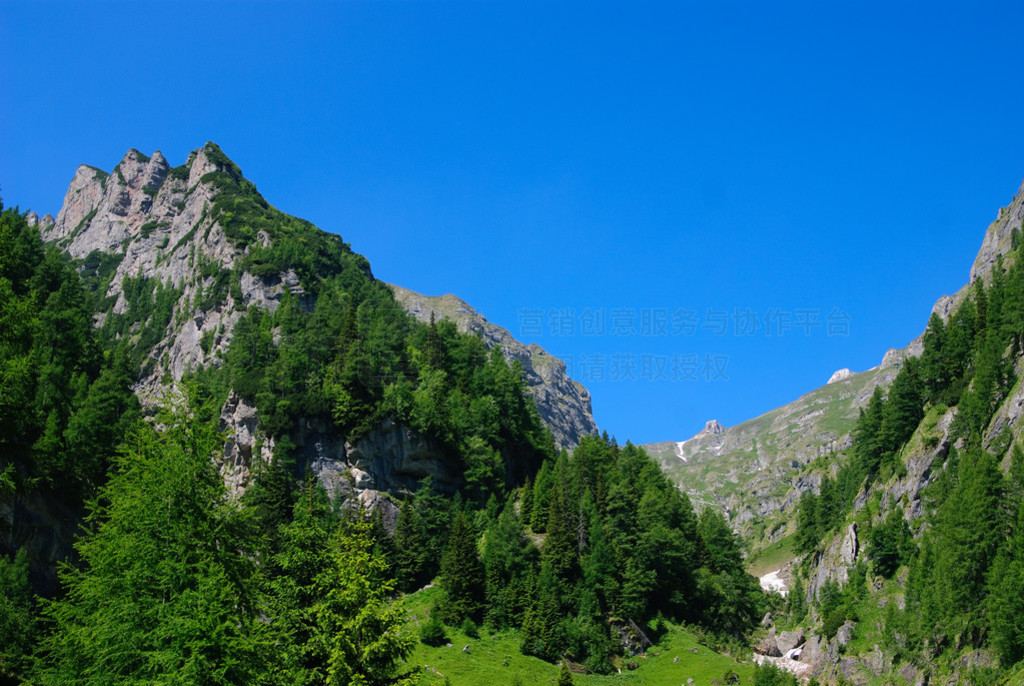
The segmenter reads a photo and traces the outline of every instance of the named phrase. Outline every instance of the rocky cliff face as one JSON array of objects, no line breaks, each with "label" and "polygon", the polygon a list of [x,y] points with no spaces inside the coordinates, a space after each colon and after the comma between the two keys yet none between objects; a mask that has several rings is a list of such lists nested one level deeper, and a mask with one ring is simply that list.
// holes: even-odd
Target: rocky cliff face
[{"label": "rocky cliff face", "polygon": [[568,377],[565,363],[549,354],[537,344],[526,345],[517,340],[505,329],[490,322],[465,302],[453,295],[426,296],[395,285],[390,285],[396,298],[408,312],[421,321],[429,322],[432,316],[439,320],[443,318],[453,321],[461,331],[479,334],[488,348],[499,347],[508,362],[518,361],[522,366],[526,382],[542,419],[550,428],[557,446],[571,450],[576,447],[583,436],[597,433],[598,429],[593,419],[590,394],[582,385]]},{"label": "rocky cliff face", "polygon": [[[56,221],[42,232],[45,240],[53,241],[74,258],[85,258],[95,251],[121,257],[107,294],[118,297],[113,311],[123,313],[127,304],[120,287],[125,276],[143,275],[182,290],[172,323],[150,355],[153,363],[136,389],[143,405],[151,406],[162,398],[167,386],[161,380],[168,378],[178,381],[187,370],[215,363],[230,341],[235,322],[251,303],[273,311],[285,289],[300,290],[294,272],[258,278],[247,272],[240,274],[242,301],[229,298],[206,310],[192,306],[206,289],[213,287],[215,271],[232,268],[243,251],[236,248],[210,214],[216,189],[202,178],[214,171],[234,173],[234,169],[220,161],[219,150],[210,144],[191,153],[185,164],[172,170],[159,150],[151,158],[131,149],[110,174],[86,165],[80,166],[71,182]],[[213,342],[206,351],[199,343],[205,334]],[[270,239],[262,236],[265,245]]]},{"label": "rocky cliff face", "polygon": [[1024,219],[1024,183],[1023,181],[1012,202],[1006,207],[1000,209],[995,220],[991,223],[987,230],[980,249],[970,271],[970,283],[979,278],[987,279],[999,257],[1007,253],[1012,247],[1013,234],[1015,230],[1020,230]]}]

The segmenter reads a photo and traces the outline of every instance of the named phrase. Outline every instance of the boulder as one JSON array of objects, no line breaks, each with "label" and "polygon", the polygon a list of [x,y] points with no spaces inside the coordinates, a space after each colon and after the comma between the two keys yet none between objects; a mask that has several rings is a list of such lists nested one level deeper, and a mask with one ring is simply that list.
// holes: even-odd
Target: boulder
[{"label": "boulder", "polygon": [[847,620],[838,630],[836,634],[836,642],[839,646],[844,647],[852,640],[855,623],[849,620]]},{"label": "boulder", "polygon": [[780,633],[776,639],[776,643],[779,651],[784,655],[790,651],[804,644],[805,638],[802,629],[798,629],[795,631],[784,631]]},{"label": "boulder", "polygon": [[771,657],[781,657],[782,653],[779,649],[776,637],[769,635],[761,639],[754,647],[755,652]]}]

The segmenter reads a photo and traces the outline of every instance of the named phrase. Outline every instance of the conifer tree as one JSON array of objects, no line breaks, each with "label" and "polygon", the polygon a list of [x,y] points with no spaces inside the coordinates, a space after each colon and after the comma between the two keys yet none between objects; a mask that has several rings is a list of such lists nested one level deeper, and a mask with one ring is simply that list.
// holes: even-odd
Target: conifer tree
[{"label": "conifer tree", "polygon": [[484,594],[484,571],[477,553],[476,536],[465,514],[460,511],[456,515],[450,531],[441,564],[439,583],[444,592],[438,607],[441,619],[451,625],[458,625],[464,618],[479,619],[483,608]]},{"label": "conifer tree", "polygon": [[393,538],[395,575],[398,588],[403,591],[410,592],[419,588],[429,581],[430,557],[431,553],[424,524],[412,501],[406,501],[401,505]]},{"label": "conifer tree", "polygon": [[253,563],[243,552],[249,548],[245,518],[224,496],[224,486],[210,458],[224,444],[215,427],[216,416],[197,407],[161,418],[168,429],[160,435],[148,428],[140,428],[130,441],[130,450],[115,459],[114,472],[91,511],[87,533],[75,544],[83,565],[61,572],[66,595],[45,609],[55,631],[44,643],[45,657],[36,680],[46,684],[97,684],[147,682],[210,684],[257,682],[269,655],[257,617]]},{"label": "conifer tree", "polygon": [[1024,658],[1024,502],[1018,509],[1013,533],[1003,545],[989,575],[988,615],[992,634],[992,644],[998,653],[1002,664],[1008,667]]},{"label": "conifer tree", "polygon": [[528,476],[522,488],[520,511],[520,517],[521,521],[528,524],[531,520],[533,505],[533,483],[531,478]]},{"label": "conifer tree", "polygon": [[545,533],[548,519],[548,506],[554,481],[550,463],[545,461],[538,472],[534,484],[530,525],[533,531],[539,533]]},{"label": "conifer tree", "polygon": [[928,537],[934,559],[927,571],[928,585],[922,598],[925,611],[926,631],[938,631],[946,634],[967,629],[977,636],[985,606],[986,576],[996,556],[999,542],[1004,535],[1004,512],[1001,505],[1003,494],[1003,478],[993,458],[983,451],[975,450],[962,455],[956,486],[939,508],[934,527]]},{"label": "conifer tree", "polygon": [[544,560],[541,565],[541,570],[531,597],[532,601],[523,621],[521,651],[525,654],[532,655],[549,660],[555,659],[561,650],[561,639],[558,627],[561,616],[561,604],[559,598],[560,583],[550,563]]},{"label": "conifer tree", "polygon": [[0,554],[0,682],[18,683],[27,678],[31,662],[32,647],[38,631],[35,601],[29,582],[28,558],[25,549],[21,547],[11,561]]},{"label": "conifer tree", "polygon": [[548,508],[548,518],[546,528],[547,535],[542,548],[542,559],[550,563],[555,574],[564,580],[569,580],[574,573],[577,566],[577,538],[570,516],[563,492],[563,486],[562,482],[556,482],[552,490]]},{"label": "conifer tree", "polygon": [[536,551],[524,536],[521,524],[515,513],[513,501],[509,500],[499,516],[486,530],[483,557],[485,576],[487,619],[492,625],[499,628],[519,624],[528,602],[527,577],[530,571]]}]

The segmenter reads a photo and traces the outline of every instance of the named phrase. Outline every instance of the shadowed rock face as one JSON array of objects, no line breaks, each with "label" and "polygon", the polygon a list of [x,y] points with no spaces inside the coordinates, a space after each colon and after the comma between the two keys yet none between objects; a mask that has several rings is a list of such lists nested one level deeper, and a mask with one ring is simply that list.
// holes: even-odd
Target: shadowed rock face
[{"label": "shadowed rock face", "polygon": [[598,429],[592,417],[590,394],[583,386],[568,377],[565,363],[549,354],[536,344],[526,345],[515,339],[506,329],[491,323],[469,305],[454,295],[426,296],[395,285],[390,286],[397,299],[409,313],[421,321],[429,322],[432,316],[438,320],[445,318],[451,320],[463,332],[479,333],[487,348],[499,347],[508,363],[518,360],[523,368],[525,380],[542,419],[550,429],[557,446],[571,450],[576,447],[583,436],[597,433]]}]

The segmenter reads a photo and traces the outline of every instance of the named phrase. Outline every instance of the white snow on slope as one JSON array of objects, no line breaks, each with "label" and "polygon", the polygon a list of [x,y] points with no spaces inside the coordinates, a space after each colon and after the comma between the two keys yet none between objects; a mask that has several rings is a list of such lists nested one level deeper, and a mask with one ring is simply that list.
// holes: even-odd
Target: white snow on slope
[{"label": "white snow on slope", "polygon": [[784,580],[779,575],[782,570],[779,569],[759,577],[760,586],[767,592],[776,592],[784,597],[788,594],[788,589]]}]

